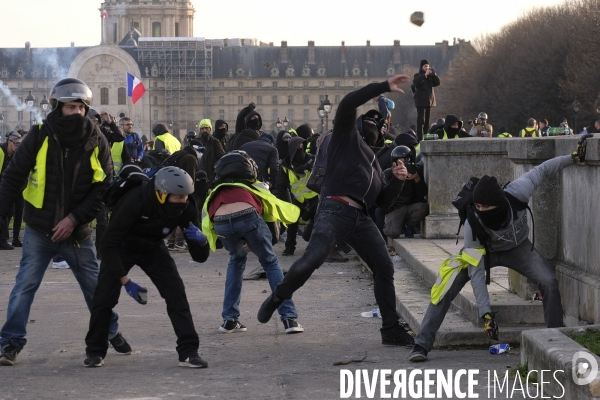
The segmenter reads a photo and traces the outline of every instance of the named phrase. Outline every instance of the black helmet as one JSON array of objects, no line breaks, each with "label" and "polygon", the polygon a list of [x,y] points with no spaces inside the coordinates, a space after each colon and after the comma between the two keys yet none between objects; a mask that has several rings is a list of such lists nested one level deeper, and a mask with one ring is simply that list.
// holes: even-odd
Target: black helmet
[{"label": "black helmet", "polygon": [[392,164],[396,162],[397,160],[401,159],[405,165],[412,164],[414,163],[414,155],[412,150],[407,146],[401,145],[395,147],[391,152]]},{"label": "black helmet", "polygon": [[188,142],[191,140],[196,138],[197,137],[197,133],[194,131],[190,131],[186,134],[186,138]]},{"label": "black helmet", "polygon": [[83,81],[73,78],[67,78],[61,80],[55,84],[51,92],[49,101],[51,105],[52,110],[55,110],[58,106],[58,102],[65,103],[72,101],[80,101],[85,105],[86,115],[92,103],[92,91]]},{"label": "black helmet", "polygon": [[164,196],[169,194],[180,195],[188,195],[194,192],[194,182],[187,172],[177,167],[166,167],[159,170],[154,177],[154,189],[160,194]]},{"label": "black helmet", "polygon": [[214,168],[216,175],[216,180],[220,183],[226,180],[247,180],[253,182],[257,179],[258,173],[258,167],[255,161],[244,151],[238,150],[234,150],[224,155],[215,163]]}]

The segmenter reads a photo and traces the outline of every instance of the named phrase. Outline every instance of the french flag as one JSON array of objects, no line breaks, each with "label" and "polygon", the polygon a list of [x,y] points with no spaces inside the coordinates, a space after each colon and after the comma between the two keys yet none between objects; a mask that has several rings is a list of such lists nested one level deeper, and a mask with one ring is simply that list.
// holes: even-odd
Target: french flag
[{"label": "french flag", "polygon": [[133,105],[142,97],[146,90],[142,82],[137,78],[129,73],[127,73],[128,96],[132,98]]}]

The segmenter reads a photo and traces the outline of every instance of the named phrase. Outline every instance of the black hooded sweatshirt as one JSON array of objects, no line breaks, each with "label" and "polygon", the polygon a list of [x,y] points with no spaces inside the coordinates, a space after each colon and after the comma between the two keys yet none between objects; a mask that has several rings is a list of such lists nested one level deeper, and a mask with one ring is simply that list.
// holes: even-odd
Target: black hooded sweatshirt
[{"label": "black hooded sweatshirt", "polygon": [[[306,145],[306,140],[295,135],[289,142],[288,153],[282,161],[281,166],[273,192],[277,197],[285,201],[289,201],[286,197],[287,193],[290,188],[290,184],[288,170],[293,170],[296,176],[300,175],[308,171],[314,160],[314,156],[309,154],[305,153],[305,148],[300,148],[300,145],[304,143]],[[291,198],[294,205],[302,206],[292,195]],[[298,161],[297,154],[304,154],[304,158],[302,161]]]},{"label": "black hooded sweatshirt", "polygon": [[375,205],[385,209],[391,206],[402,189],[403,182],[394,177],[388,186],[384,186],[384,182],[381,168],[372,149],[363,139],[355,124],[357,108],[371,99],[391,90],[389,84],[385,81],[381,83],[372,83],[345,96],[339,104],[335,117],[335,123],[328,148],[327,167],[321,192],[321,198],[331,195],[341,196],[345,195],[364,205],[368,209]]},{"label": "black hooded sweatshirt", "polygon": [[[213,137],[220,141],[224,150],[225,149],[227,148],[227,143],[229,138],[228,135],[228,125],[226,121],[220,119],[215,121],[214,128]],[[226,131],[223,133],[219,132],[219,127],[224,124],[227,126]]]},{"label": "black hooded sweatshirt", "polygon": [[[152,180],[128,191],[119,201],[113,210],[111,220],[103,236],[100,246],[100,251],[102,255],[102,268],[109,267],[119,279],[127,274],[121,262],[120,252],[125,251],[139,254],[148,252],[158,247],[162,247],[165,253],[169,254],[163,241],[175,228],[180,227],[185,230],[191,221],[195,226],[200,227],[197,206],[193,196],[189,196],[188,204],[183,213],[174,218],[170,218],[165,211],[164,206],[159,203],[154,190],[154,181]],[[195,262],[203,262],[207,260],[209,253],[209,244],[202,246],[195,242],[186,239],[190,255]]]},{"label": "black hooded sweatshirt", "polygon": [[259,120],[259,125],[257,129],[246,128],[237,134],[232,139],[233,143],[231,147],[233,151],[234,150],[239,150],[241,146],[245,144],[259,139],[261,134],[260,129],[262,126],[262,119],[259,113],[253,110],[246,115],[245,119],[246,127],[252,116],[257,115]]},{"label": "black hooded sweatshirt", "polygon": [[396,147],[402,145],[409,147],[413,153],[413,157],[416,158],[416,153],[415,148],[418,144],[415,138],[411,135],[407,133],[400,133],[396,138],[393,143],[387,145],[382,151],[378,152],[378,161],[383,171],[387,169],[392,167],[391,156],[391,151]]},{"label": "black hooded sweatshirt", "polygon": [[[444,139],[444,132],[446,132],[447,139],[454,139],[457,134],[459,138],[469,138],[471,137],[463,128],[463,122],[457,115],[451,114],[446,117],[444,125],[431,133],[437,134],[439,139]],[[458,131],[454,132],[451,131],[450,125],[454,124],[456,121],[459,124]]]}]

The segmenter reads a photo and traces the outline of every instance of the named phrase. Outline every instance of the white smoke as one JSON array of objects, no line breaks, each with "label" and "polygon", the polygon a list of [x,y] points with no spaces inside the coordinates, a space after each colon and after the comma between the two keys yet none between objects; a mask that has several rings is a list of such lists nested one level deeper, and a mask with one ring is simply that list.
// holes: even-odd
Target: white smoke
[{"label": "white smoke", "polygon": [[32,113],[32,118],[37,121],[42,122],[42,115],[39,109],[35,107],[29,107],[25,102],[21,102],[19,98],[13,94],[7,85],[0,79],[0,91],[8,98],[9,104],[13,106],[18,111],[26,111]]}]

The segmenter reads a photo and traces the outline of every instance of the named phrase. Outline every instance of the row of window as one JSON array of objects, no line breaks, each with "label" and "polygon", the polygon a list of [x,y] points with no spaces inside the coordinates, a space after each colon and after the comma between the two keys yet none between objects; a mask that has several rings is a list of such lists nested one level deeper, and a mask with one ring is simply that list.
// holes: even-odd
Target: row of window
[{"label": "row of window", "polygon": [[[257,80],[256,84],[256,88],[263,88],[263,82]],[[288,81],[287,88],[294,88],[294,81]],[[319,81],[318,88],[325,88],[325,81]],[[308,81],[303,81],[303,88],[307,89],[310,87]],[[340,88],[340,81],[334,81],[334,88]],[[353,87],[355,88],[359,87],[360,83],[359,81],[353,81]],[[278,88],[278,82],[273,80],[272,84],[272,88]],[[219,88],[225,88],[225,82],[219,82],[218,85]],[[244,82],[240,81],[238,83],[238,88],[244,88]],[[250,87],[252,86],[247,86]]]},{"label": "row of window", "polygon": [[[279,96],[271,96],[271,104],[275,105],[279,104]],[[263,96],[259,95],[260,96],[256,96],[256,101],[254,102],[258,105],[263,104]],[[287,96],[287,104],[294,104],[294,96],[290,95],[291,96]],[[308,95],[303,95],[303,104],[307,105],[310,104]],[[238,100],[237,104],[241,105],[246,103],[244,101],[244,96],[238,96]],[[219,105],[225,105],[225,96],[219,96]],[[333,104],[338,104],[340,101],[340,95],[336,95]],[[325,95],[320,95],[320,101],[323,101],[325,99]],[[157,104],[157,99],[155,96],[155,104]]]},{"label": "row of window", "polygon": [[[309,122],[310,114],[310,109],[303,109],[303,123]],[[295,111],[294,109],[288,109],[286,117],[294,122],[295,118],[294,117]],[[225,120],[226,118],[225,109],[218,109],[218,119]],[[276,121],[279,117],[279,111],[275,108],[272,112],[272,121]],[[153,110],[153,121],[159,122],[159,110]],[[173,119],[177,121],[179,116],[177,110],[172,110],[173,114]],[[193,116],[188,116],[188,119],[193,120]],[[318,115],[314,118],[319,118]]]}]

